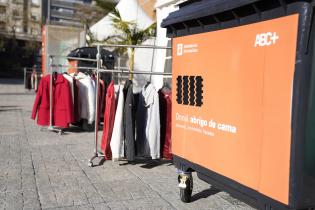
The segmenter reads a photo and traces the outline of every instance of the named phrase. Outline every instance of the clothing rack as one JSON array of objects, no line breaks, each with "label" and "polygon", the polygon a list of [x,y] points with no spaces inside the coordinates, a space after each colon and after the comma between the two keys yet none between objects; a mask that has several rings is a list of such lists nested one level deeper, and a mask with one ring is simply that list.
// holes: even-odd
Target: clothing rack
[{"label": "clothing rack", "polygon": [[83,58],[71,57],[55,55],[49,55],[50,60],[49,58],[50,77],[50,100],[49,98],[50,104],[50,116],[49,125],[47,128],[48,131],[56,132],[60,135],[64,134],[63,133],[63,129],[61,128],[54,127],[52,122],[53,120],[53,111],[52,107],[53,101],[52,94],[53,84],[53,73],[58,72],[53,69],[56,68],[62,68],[69,67],[79,69],[92,69],[96,70],[96,68],[90,67],[79,67],[63,65],[58,65],[54,64],[54,58],[63,58],[79,60],[86,61],[90,61],[97,62],[97,59],[91,59]]},{"label": "clothing rack", "polygon": [[[131,74],[137,74],[148,75],[152,76],[153,75],[168,76],[172,77],[172,73],[157,72],[137,71],[130,71],[130,69],[123,67],[120,66],[120,59],[118,59],[118,67],[113,69],[105,69],[101,64],[101,59],[100,51],[102,46],[102,48],[109,47],[116,47],[135,48],[158,49],[165,49],[163,50],[171,49],[171,47],[154,46],[150,45],[122,45],[109,44],[105,45],[97,45],[97,53],[96,57],[97,61],[96,76],[96,95],[97,97],[98,96],[99,90],[99,77],[100,73],[110,73]],[[96,100],[95,105],[96,105],[95,118],[95,126],[94,139],[95,145],[94,150],[94,154],[89,160],[88,167],[93,167],[94,166],[93,161],[95,158],[104,158],[105,154],[98,152],[98,135],[99,113],[99,100],[96,96]]]},{"label": "clothing rack", "polygon": [[53,110],[52,106],[53,102],[53,94],[52,90],[53,78],[53,73],[57,71],[54,71],[53,68],[53,62],[54,58],[51,54],[49,57],[50,76],[50,85],[49,89],[50,93],[49,95],[50,109],[50,113],[49,126],[47,127],[47,131],[57,132],[60,135],[64,134],[63,133],[63,129],[61,128],[56,128],[55,125],[54,127],[52,122],[53,120]]},{"label": "clothing rack", "polygon": [[[49,67],[50,65],[51,76],[50,91],[52,91],[53,68],[67,68],[86,69],[90,69],[95,71],[96,75],[96,83],[95,88],[96,86],[95,95],[96,93],[95,102],[95,120],[94,141],[95,145],[94,150],[94,154],[89,160],[88,166],[93,167],[93,160],[96,158],[104,158],[104,154],[100,153],[98,150],[98,136],[99,114],[99,98],[97,97],[99,93],[99,80],[100,74],[105,73],[117,73],[121,75],[124,74],[129,74],[127,75],[133,74],[150,75],[150,77],[156,75],[167,77],[172,77],[172,73],[156,72],[152,72],[152,67],[150,72],[146,71],[130,71],[130,69],[126,67],[121,67],[120,60],[118,57],[118,67],[111,69],[106,69],[102,64],[101,54],[100,53],[102,48],[120,47],[131,48],[154,49],[152,50],[160,49],[167,50],[173,48],[169,47],[148,45],[122,45],[108,44],[101,44],[96,45],[97,51],[96,59],[85,58],[73,57],[62,56],[56,55],[50,55],[50,60]],[[86,61],[96,62],[96,67],[79,67],[67,65],[55,65],[53,62],[53,58],[65,58],[73,60],[77,60]],[[50,94],[50,125],[48,130],[58,132],[62,135],[62,129],[55,128],[52,124],[52,94]],[[152,66],[154,60],[152,58]]]}]

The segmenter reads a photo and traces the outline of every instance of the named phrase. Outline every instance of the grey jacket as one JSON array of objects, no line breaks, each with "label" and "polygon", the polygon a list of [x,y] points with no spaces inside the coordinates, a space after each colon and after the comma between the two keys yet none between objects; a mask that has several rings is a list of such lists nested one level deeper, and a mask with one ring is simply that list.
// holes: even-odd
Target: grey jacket
[{"label": "grey jacket", "polygon": [[135,106],[135,102],[133,92],[133,88],[132,81],[128,80],[125,84],[123,90],[124,98],[125,100],[123,118],[124,116],[123,125],[124,132],[125,146],[125,150],[126,156],[128,161],[134,161],[135,157],[135,113],[136,109]]},{"label": "grey jacket", "polygon": [[159,97],[157,92],[153,85],[149,84],[147,87],[143,87],[139,99],[136,117],[137,135],[136,142],[138,155],[145,156],[151,156],[153,160],[160,158],[160,124],[159,101]]}]

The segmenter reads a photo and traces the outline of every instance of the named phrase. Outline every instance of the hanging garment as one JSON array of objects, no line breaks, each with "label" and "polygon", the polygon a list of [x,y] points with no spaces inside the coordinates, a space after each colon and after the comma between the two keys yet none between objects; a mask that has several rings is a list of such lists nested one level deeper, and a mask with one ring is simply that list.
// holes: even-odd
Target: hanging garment
[{"label": "hanging garment", "polygon": [[79,81],[80,85],[79,84],[80,90],[80,105],[81,115],[81,119],[87,119],[89,124],[92,124],[95,119],[95,84],[93,80],[88,76],[84,74],[80,71],[75,78]]},{"label": "hanging garment", "polygon": [[35,89],[35,76],[36,72],[32,71],[31,76],[31,89]]},{"label": "hanging garment", "polygon": [[160,158],[160,123],[159,102],[159,98],[158,94],[152,84],[148,84],[147,87],[143,87],[139,99],[136,117],[137,133],[137,140],[136,138],[137,150],[139,155],[148,156],[148,155],[152,157],[152,159],[156,159]]},{"label": "hanging garment", "polygon": [[161,132],[161,150],[160,152],[162,157],[166,159],[172,159],[171,138],[171,117],[172,99],[172,95],[170,90],[165,88],[163,88],[159,90],[160,111]]},{"label": "hanging garment", "polygon": [[75,123],[76,123],[80,122],[81,118],[80,99],[80,85],[79,81],[77,81],[74,77],[73,80],[73,85],[74,103],[73,101],[74,105],[74,119]]},{"label": "hanging garment", "polygon": [[101,79],[99,79],[99,85],[100,83],[99,90],[99,115],[102,116],[104,115],[105,107],[105,98],[106,94],[105,90],[106,92],[105,82]]},{"label": "hanging garment", "polygon": [[[52,125],[64,128],[67,128],[73,120],[72,100],[70,88],[68,81],[60,74],[55,74],[57,75],[53,75],[52,90],[53,95],[52,100],[53,120]],[[51,75],[48,75],[42,79],[37,93],[33,107],[31,119],[35,119],[37,113],[37,124],[43,126],[48,126],[50,123],[50,79]]]},{"label": "hanging garment", "polygon": [[120,158],[124,157],[124,153],[123,128],[123,116],[124,102],[123,87],[121,84],[119,87],[118,96],[117,94],[118,101],[116,110],[114,123],[112,135],[110,143],[110,145],[112,153],[112,157],[113,161],[119,160]]},{"label": "hanging garment", "polygon": [[36,93],[38,89],[38,75],[35,71],[34,80],[35,80],[34,83],[34,89]]},{"label": "hanging garment", "polygon": [[106,98],[106,102],[104,116],[103,132],[101,144],[101,148],[104,153],[105,157],[105,159],[111,159],[112,155],[110,145],[110,140],[111,140],[114,123],[115,115],[116,102],[115,101],[114,82],[113,80],[109,85],[107,89]]},{"label": "hanging garment", "polygon": [[135,102],[133,92],[133,87],[132,82],[133,81],[129,80],[125,83],[123,90],[125,102],[124,105],[124,112],[123,127],[124,131],[125,147],[125,151],[126,157],[128,161],[134,161],[135,157]]},{"label": "hanging garment", "polygon": [[74,117],[73,116],[73,121],[70,123],[74,123],[77,122],[74,114],[74,101],[75,103],[74,96],[74,81],[73,77],[67,74],[63,74],[63,76],[69,83],[71,92],[72,102],[73,102],[72,104],[73,108],[72,106],[73,113],[72,113]]},{"label": "hanging garment", "polygon": [[67,80],[69,83],[71,91],[72,99],[74,103],[74,85],[73,87],[74,82],[73,81],[73,77],[67,74],[63,74],[64,78],[67,79]]},{"label": "hanging garment", "polygon": [[42,76],[42,74],[38,74],[37,77],[37,88],[35,90],[36,94],[37,93],[39,86]]},{"label": "hanging garment", "polygon": [[31,74],[28,72],[26,72],[25,84],[25,88],[31,90],[32,86],[31,88],[31,80],[32,74]]}]

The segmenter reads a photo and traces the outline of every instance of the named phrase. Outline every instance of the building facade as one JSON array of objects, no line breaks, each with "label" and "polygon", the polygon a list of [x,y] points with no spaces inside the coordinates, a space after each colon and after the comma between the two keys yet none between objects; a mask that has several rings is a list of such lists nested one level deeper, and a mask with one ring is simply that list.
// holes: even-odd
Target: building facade
[{"label": "building facade", "polygon": [[23,40],[41,40],[41,4],[40,0],[0,0],[0,34],[10,37],[14,36],[18,39]]},{"label": "building facade", "polygon": [[76,10],[82,6],[90,6],[92,2],[92,0],[42,0],[42,16],[43,20],[42,20],[44,24],[54,25],[58,25],[76,27],[83,27],[82,22],[81,24],[80,19],[76,14]]},{"label": "building facade", "polygon": [[156,19],[156,12],[154,7],[156,3],[156,0],[137,0],[137,1],[139,5],[148,16],[154,20]]}]

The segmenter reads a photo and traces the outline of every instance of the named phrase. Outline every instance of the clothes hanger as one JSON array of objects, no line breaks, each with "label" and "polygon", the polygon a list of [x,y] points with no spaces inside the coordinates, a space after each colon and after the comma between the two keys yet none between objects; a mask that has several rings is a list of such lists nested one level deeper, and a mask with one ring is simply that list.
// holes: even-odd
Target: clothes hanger
[{"label": "clothes hanger", "polygon": [[55,71],[52,73],[53,79],[54,82],[56,80],[58,75],[57,71]]},{"label": "clothes hanger", "polygon": [[148,82],[145,84],[145,89],[152,83],[150,81],[146,81]]},{"label": "clothes hanger", "polygon": [[167,90],[171,90],[171,86],[170,88],[169,83],[165,82],[164,83],[162,89],[166,90],[165,89]]}]

